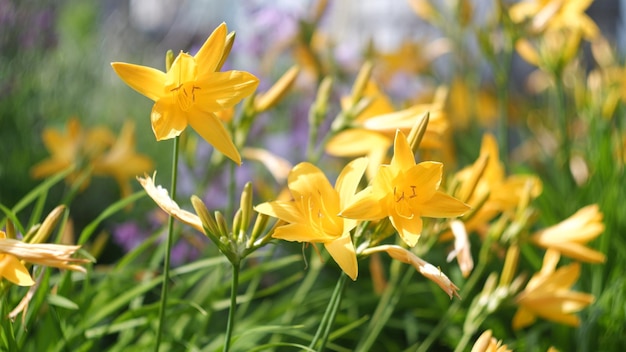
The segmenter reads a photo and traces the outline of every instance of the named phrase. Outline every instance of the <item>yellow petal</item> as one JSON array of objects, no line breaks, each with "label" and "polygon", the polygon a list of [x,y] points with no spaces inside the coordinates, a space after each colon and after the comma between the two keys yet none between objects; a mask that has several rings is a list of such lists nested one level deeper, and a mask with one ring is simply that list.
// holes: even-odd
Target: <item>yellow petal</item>
[{"label": "yellow petal", "polygon": [[238,71],[229,71],[225,72],[216,72],[204,78],[198,80],[194,83],[197,88],[195,91],[195,96],[196,106],[200,109],[207,112],[214,112],[230,108],[247,96],[251,95],[256,89],[259,82],[258,78],[248,72]]},{"label": "yellow petal", "polygon": [[290,173],[288,177],[288,183],[290,191],[294,199],[297,200],[303,198],[311,197],[324,199],[324,202],[328,205],[332,205],[339,206],[339,200],[336,192],[322,171],[311,163],[303,162],[295,166]]},{"label": "yellow petal", "polygon": [[227,32],[227,27],[225,23],[221,23],[212,33],[200,49],[195,56],[195,60],[198,67],[198,77],[201,78],[208,74],[215,72],[217,70],[217,66],[220,61],[224,51]]},{"label": "yellow petal", "polygon": [[274,201],[260,204],[254,207],[255,211],[259,212],[259,213],[278,218],[288,223],[297,223],[304,222],[305,219],[293,201]]},{"label": "yellow petal", "polygon": [[513,318],[512,324],[513,330],[518,330],[534,323],[536,319],[536,317],[532,312],[525,308],[519,307],[516,313]]},{"label": "yellow petal", "polygon": [[411,148],[407,140],[405,135],[399,130],[396,131],[394,143],[394,152],[390,166],[395,170],[405,170],[414,165],[415,165],[415,158]]},{"label": "yellow petal", "polygon": [[164,88],[166,92],[170,92],[176,89],[179,89],[182,84],[195,81],[197,78],[198,67],[194,58],[188,54],[181,52],[174,61],[170,69],[166,74],[166,78],[164,84]]},{"label": "yellow petal", "polygon": [[447,218],[460,216],[470,210],[470,206],[451,196],[442,192],[437,191],[429,201],[425,203],[424,207],[421,210],[421,215],[425,217],[440,218]]},{"label": "yellow petal", "polygon": [[345,166],[336,181],[335,188],[339,195],[340,205],[341,208],[350,203],[354,197],[358,186],[368,164],[368,158],[359,158],[352,161]]},{"label": "yellow petal", "polygon": [[389,218],[392,224],[399,234],[402,239],[408,246],[413,247],[416,245],[420,237],[423,226],[423,222],[421,218],[417,216],[410,219],[404,217],[394,216],[390,216]]},{"label": "yellow petal", "polygon": [[370,186],[355,195],[351,204],[341,211],[341,216],[351,219],[364,220],[378,220],[387,216],[389,214],[381,207],[381,199],[374,195]]},{"label": "yellow petal", "polygon": [[529,63],[536,66],[540,66],[540,58],[538,53],[528,40],[524,39],[520,39],[516,42],[515,47],[519,55],[525,60]]},{"label": "yellow petal", "polygon": [[443,171],[443,164],[436,162],[422,162],[412,167],[406,172],[402,181],[403,185],[396,185],[405,190],[413,188],[415,191],[415,197],[411,198],[411,202],[418,203],[426,203],[430,204],[432,198],[435,194],[440,185]]},{"label": "yellow petal", "polygon": [[289,241],[323,243],[335,240],[338,237],[329,235],[322,231],[317,231],[308,224],[300,223],[293,223],[278,227],[272,235],[272,237]]},{"label": "yellow petal", "polygon": [[324,245],[332,257],[339,266],[352,280],[356,280],[358,273],[358,267],[355,249],[348,231],[340,237],[332,241],[324,243]]},{"label": "yellow petal", "polygon": [[52,159],[47,159],[33,166],[31,170],[31,176],[36,179],[43,178],[48,176],[53,175],[69,167],[71,163],[63,161]]},{"label": "yellow petal", "polygon": [[115,62],[111,64],[113,68],[118,75],[125,83],[138,92],[152,100],[156,101],[164,95],[165,93],[164,87],[166,79],[166,74],[163,72],[153,68],[125,63]]},{"label": "yellow petal", "polygon": [[158,142],[159,141],[173,138],[181,134],[187,125],[187,118],[185,113],[180,109],[178,104],[170,95],[157,101],[152,108],[151,119],[152,128]]},{"label": "yellow petal", "polygon": [[340,132],[330,140],[326,145],[326,152],[331,155],[338,156],[362,156],[372,152],[372,150],[382,150],[386,153],[392,142],[389,138],[379,133],[362,129],[351,129]]},{"label": "yellow petal", "polygon": [[241,157],[228,132],[220,120],[212,113],[205,113],[193,112],[188,115],[188,121],[190,126],[204,139],[222,153],[239,165],[241,165]]},{"label": "yellow petal", "polygon": [[19,286],[31,286],[35,283],[30,275],[30,274],[23,264],[21,263],[19,259],[12,255],[4,254],[0,254],[0,276]]}]

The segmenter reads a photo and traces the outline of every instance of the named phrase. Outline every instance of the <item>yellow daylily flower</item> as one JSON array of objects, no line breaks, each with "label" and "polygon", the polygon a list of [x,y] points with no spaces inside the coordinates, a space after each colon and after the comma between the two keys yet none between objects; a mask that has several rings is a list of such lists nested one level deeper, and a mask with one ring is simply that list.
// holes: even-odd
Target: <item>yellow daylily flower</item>
[{"label": "yellow daylily flower", "polygon": [[86,272],[85,269],[77,264],[89,262],[87,259],[77,258],[70,257],[81,247],[79,246],[39,243],[26,243],[18,240],[7,238],[5,231],[0,231],[0,277],[4,278],[17,285],[24,286],[31,286],[35,283],[21,260],[35,264],[83,272]]},{"label": "yellow daylily flower", "polygon": [[226,53],[225,48],[227,33],[226,24],[222,23],[210,36],[195,56],[180,52],[167,73],[153,68],[120,62],[112,62],[112,67],[124,82],[137,91],[155,102],[151,114],[152,129],[158,141],[177,137],[189,125],[201,136],[218,150],[237,163],[241,164],[241,157],[228,132],[215,113],[231,107],[254,92],[259,82],[255,76],[247,72],[233,70],[225,72],[218,71]]},{"label": "yellow daylily flower", "polygon": [[594,263],[603,263],[606,259],[603,253],[587,248],[584,244],[599,236],[604,230],[604,224],[602,223],[603,215],[600,211],[597,204],[593,204],[582,208],[570,217],[555,225],[539,231],[530,237],[531,242],[541,247],[557,251],[563,255],[582,261]]},{"label": "yellow daylily flower", "polygon": [[360,220],[377,220],[388,217],[394,227],[399,233],[404,242],[411,247],[415,246],[421,234],[423,223],[421,217],[443,218],[461,216],[470,209],[468,205],[449,195],[439,190],[443,171],[443,164],[431,161],[423,162],[416,164],[412,150],[404,134],[398,130],[395,137],[394,146],[394,154],[390,164],[380,166],[370,186],[355,195],[354,200],[347,208],[342,211],[341,215],[348,218]]},{"label": "yellow daylily flower", "polygon": [[510,17],[513,22],[518,23],[529,21],[531,32],[534,34],[543,32],[547,30],[559,30],[564,28],[571,29],[580,30],[586,39],[591,39],[595,37],[601,32],[593,20],[585,13],[586,10],[594,0],[525,0],[512,5],[509,10]]},{"label": "yellow daylily flower", "polygon": [[[78,179],[82,172],[88,172],[93,163],[93,159],[102,154],[114,141],[115,137],[111,131],[105,127],[98,127],[87,130],[83,129],[78,119],[73,117],[67,121],[65,134],[55,129],[49,128],[43,129],[42,138],[45,147],[51,154],[49,158],[42,161],[32,167],[31,172],[32,177],[38,179],[50,176],[67,169],[73,165],[77,169],[67,177],[67,182],[71,184]],[[88,176],[81,186],[83,190],[89,183],[89,176]]]},{"label": "yellow daylily flower", "polygon": [[134,123],[128,121],[123,126],[119,136],[116,141],[107,153],[94,161],[94,174],[110,175],[114,177],[120,187],[120,191],[122,198],[130,195],[132,190],[130,185],[129,178],[133,177],[146,172],[153,167],[152,161],[146,156],[135,153],[134,147],[135,143],[134,132]]},{"label": "yellow daylily flower", "polygon": [[290,241],[322,243],[339,266],[352,280],[356,280],[358,273],[358,268],[354,245],[349,232],[357,225],[356,221],[338,216],[341,209],[352,200],[367,165],[367,158],[359,158],[347,164],[338,177],[334,189],[320,168],[304,161],[293,168],[288,177],[288,188],[294,200],[288,201],[277,200],[260,204],[255,207],[255,211],[283,220],[289,224],[277,227],[271,237]]},{"label": "yellow daylily flower", "polygon": [[[483,204],[470,219],[464,222],[465,227],[468,232],[474,231],[483,232],[487,229],[487,224],[501,212],[513,210],[518,204],[527,191],[533,199],[542,193],[542,184],[539,178],[533,175],[515,175],[507,176],[504,167],[499,158],[498,146],[495,137],[487,132],[483,137],[478,159],[473,164],[457,172],[455,179],[461,184],[456,194],[459,198],[474,207]],[[451,238],[453,234],[449,232],[441,236],[443,240]],[[479,177],[477,182],[473,182],[476,177]]]},{"label": "yellow daylily flower", "polygon": [[595,301],[593,295],[569,290],[580,276],[580,263],[573,263],[555,270],[560,257],[559,252],[548,250],[545,255],[542,269],[531,278],[526,287],[515,299],[519,307],[513,318],[512,326],[514,330],[520,329],[533,323],[539,317],[556,322],[578,327],[580,319],[574,314]]}]

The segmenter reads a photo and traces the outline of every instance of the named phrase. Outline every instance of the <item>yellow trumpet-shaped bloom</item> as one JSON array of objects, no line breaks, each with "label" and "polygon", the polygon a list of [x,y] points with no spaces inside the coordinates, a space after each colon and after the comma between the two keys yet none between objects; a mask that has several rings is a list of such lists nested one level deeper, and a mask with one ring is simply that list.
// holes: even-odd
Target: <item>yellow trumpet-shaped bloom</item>
[{"label": "yellow trumpet-shaped bloom", "polygon": [[178,55],[167,73],[149,67],[117,62],[112,63],[112,67],[124,82],[137,91],[155,102],[151,114],[152,129],[158,141],[177,137],[189,125],[218,150],[237,163],[241,164],[241,157],[228,132],[215,113],[231,107],[254,92],[259,82],[255,76],[247,72],[233,70],[225,72],[218,71],[225,55],[227,28],[223,22],[210,36],[194,57],[182,52]]},{"label": "yellow trumpet-shaped bloom", "polygon": [[423,225],[421,217],[443,218],[461,216],[470,209],[468,205],[449,195],[439,190],[442,178],[443,164],[431,161],[423,162],[416,164],[412,150],[403,132],[397,131],[394,142],[394,154],[390,164],[380,166],[370,186],[355,195],[354,200],[347,208],[342,211],[341,215],[348,218],[362,220],[377,220],[388,217],[394,227],[399,233],[404,242],[410,246],[415,246],[420,236]]},{"label": "yellow trumpet-shaped bloom", "polygon": [[367,159],[359,158],[349,163],[339,175],[333,188],[323,172],[313,165],[305,162],[297,165],[293,168],[288,177],[288,187],[293,198],[292,202],[279,200],[263,203],[254,208],[257,212],[278,218],[289,223],[276,229],[272,237],[290,241],[322,243],[339,266],[352,280],[356,280],[358,273],[358,269],[355,249],[349,232],[356,226],[356,221],[338,216],[342,208],[352,200],[367,165]]},{"label": "yellow trumpet-shaped bloom", "polygon": [[574,314],[590,304],[594,301],[594,296],[586,293],[571,291],[570,289],[578,279],[580,272],[580,263],[573,263],[555,270],[560,257],[556,251],[548,250],[545,255],[542,269],[531,278],[526,287],[516,298],[519,308],[512,320],[513,329],[520,329],[533,323],[539,317],[556,322],[577,327],[580,323],[580,319]]},{"label": "yellow trumpet-shaped bloom", "polygon": [[560,223],[542,230],[536,233],[530,237],[530,241],[541,247],[554,250],[559,252],[563,255],[582,261],[594,263],[601,263],[606,260],[605,255],[586,246],[584,244],[599,236],[604,230],[604,225],[602,222],[603,215],[599,210],[598,204],[594,204],[582,208],[574,214]]},{"label": "yellow trumpet-shaped bloom", "polygon": [[106,153],[94,161],[94,174],[111,175],[118,183],[122,198],[129,196],[132,190],[129,179],[147,171],[152,168],[153,163],[147,156],[135,153],[134,123],[130,122],[126,122],[122,128],[120,135],[116,141]]}]

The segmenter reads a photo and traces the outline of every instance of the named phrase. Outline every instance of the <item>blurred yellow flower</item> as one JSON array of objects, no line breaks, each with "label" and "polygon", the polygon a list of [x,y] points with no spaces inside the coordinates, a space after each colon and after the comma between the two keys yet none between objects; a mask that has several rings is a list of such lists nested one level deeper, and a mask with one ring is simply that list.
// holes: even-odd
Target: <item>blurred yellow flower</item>
[{"label": "blurred yellow flower", "polygon": [[26,243],[18,240],[7,238],[4,231],[0,231],[0,277],[4,278],[17,285],[24,286],[30,286],[35,283],[24,265],[22,261],[28,262],[34,264],[76,271],[85,272],[84,268],[78,265],[89,261],[86,259],[70,257],[81,247],[68,245],[37,243]]},{"label": "blurred yellow flower", "polygon": [[[91,167],[93,159],[99,155],[112,144],[115,138],[111,131],[103,127],[100,127],[85,131],[76,117],[72,117],[67,121],[65,134],[55,129],[49,128],[45,128],[42,134],[42,139],[45,147],[51,154],[49,158],[42,161],[32,167],[31,172],[32,177],[37,179],[50,176],[67,169],[71,166],[76,168],[67,178],[67,182],[70,184],[74,183],[83,171],[90,172],[89,168]],[[80,187],[85,188],[89,182],[89,178],[87,178]]]},{"label": "blurred yellow flower", "polygon": [[516,330],[523,328],[533,323],[539,317],[556,322],[573,326],[578,326],[581,320],[574,314],[594,302],[594,295],[569,290],[578,279],[580,272],[580,263],[573,263],[555,270],[560,257],[559,252],[548,250],[544,256],[543,266],[540,272],[536,273],[529,281],[525,289],[515,298],[519,307],[513,318],[512,327]]},{"label": "blurred yellow flower", "polygon": [[82,177],[80,187],[81,191],[88,186],[92,174],[114,177],[119,184],[122,198],[132,193],[128,178],[146,172],[153,167],[150,159],[143,155],[136,154],[134,150],[134,125],[128,121],[122,128],[120,135],[117,139],[108,127],[101,126],[95,127],[87,130],[83,129],[77,118],[70,118],[67,123],[66,132],[63,134],[56,130],[48,128],[44,130],[42,137],[44,144],[51,154],[49,158],[33,166],[30,172],[34,178],[41,178],[53,175],[73,166],[75,170],[67,177],[67,182],[72,185]]},{"label": "blurred yellow flower", "polygon": [[134,149],[135,144],[134,129],[134,122],[127,121],[123,126],[119,136],[115,142],[107,152],[100,157],[94,160],[94,174],[107,175],[111,175],[117,182],[120,188],[121,197],[123,198],[131,194],[132,190],[129,179],[146,172],[153,168],[153,162],[146,156],[137,154]]},{"label": "blurred yellow flower", "polygon": [[557,224],[537,232],[530,237],[531,242],[541,247],[554,250],[565,256],[581,261],[595,263],[601,263],[606,260],[605,255],[586,246],[584,244],[599,236],[604,230],[605,226],[602,222],[603,216],[597,204],[593,204],[580,209],[574,214],[568,218]]},{"label": "blurred yellow flower", "polygon": [[341,215],[348,218],[363,220],[378,220],[388,216],[392,224],[406,244],[410,246],[415,246],[421,234],[423,223],[421,217],[443,218],[454,217],[462,215],[470,209],[468,205],[449,195],[439,190],[444,166],[438,162],[429,161],[416,164],[412,150],[404,134],[398,130],[395,137],[394,146],[394,153],[390,164],[380,166],[370,186],[358,193],[348,207],[342,211]]},{"label": "blurred yellow flower", "polygon": [[[470,219],[465,222],[465,227],[468,232],[475,231],[482,231],[491,220],[500,213],[514,209],[519,203],[521,198],[528,191],[533,199],[542,193],[542,182],[534,175],[512,175],[507,177],[504,167],[499,159],[498,144],[493,134],[484,133],[479,156],[474,164],[459,171],[455,176],[455,180],[461,184],[455,195],[473,207],[483,204]],[[450,232],[441,238],[446,239],[451,237]]]},{"label": "blurred yellow flower", "polygon": [[546,31],[542,37],[533,40],[526,38],[519,39],[515,44],[516,50],[521,57],[530,64],[550,73],[561,72],[574,58],[577,53],[580,46],[582,33],[578,30],[565,28],[563,29]]},{"label": "blurred yellow flower", "polygon": [[112,67],[124,82],[137,91],[155,102],[151,114],[151,121],[154,134],[158,141],[177,137],[189,125],[218,150],[237,163],[241,164],[241,158],[227,130],[215,113],[233,106],[254,92],[259,82],[255,76],[247,72],[235,71],[219,72],[220,65],[227,54],[226,48],[227,28],[223,22],[210,36],[195,56],[180,52],[167,73],[149,67],[117,62],[112,63]]},{"label": "blurred yellow flower", "polygon": [[509,14],[513,22],[518,23],[529,22],[531,34],[535,34],[548,31],[560,30],[564,28],[580,31],[586,39],[591,39],[597,36],[600,31],[595,23],[585,12],[594,0],[525,0],[512,5],[509,10]]},{"label": "blurred yellow flower", "polygon": [[293,198],[292,202],[278,200],[257,205],[254,209],[260,213],[275,217],[288,223],[277,228],[272,235],[272,237],[290,241],[322,243],[339,266],[352,280],[356,280],[358,273],[358,268],[354,246],[349,232],[357,225],[356,221],[338,216],[342,208],[352,200],[367,165],[367,158],[358,158],[346,165],[338,177],[334,189],[323,172],[313,165],[305,162],[297,165],[293,168],[288,177],[288,187]]},{"label": "blurred yellow flower", "polygon": [[[373,81],[369,81],[365,87],[363,98],[371,100],[370,104],[352,121],[352,127],[338,133],[329,140],[325,147],[327,153],[334,156],[349,157],[367,156],[370,161],[366,175],[371,179],[374,175],[379,165],[386,161],[388,150],[391,146],[397,129],[407,134],[415,123],[426,113],[430,113],[428,127],[419,147],[429,149],[443,148],[442,137],[449,126],[441,110],[443,102],[440,94],[431,104],[418,104],[406,109],[396,111],[389,97],[385,95]],[[345,97],[342,101],[343,110],[349,109],[350,97]]]}]

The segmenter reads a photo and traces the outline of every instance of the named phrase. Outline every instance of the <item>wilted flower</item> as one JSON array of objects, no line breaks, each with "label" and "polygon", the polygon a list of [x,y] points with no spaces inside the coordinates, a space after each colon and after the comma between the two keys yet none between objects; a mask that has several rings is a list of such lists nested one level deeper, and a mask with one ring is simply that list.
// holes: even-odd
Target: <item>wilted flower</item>
[{"label": "wilted flower", "polygon": [[40,243],[27,243],[14,239],[7,238],[4,231],[0,231],[0,277],[5,278],[15,284],[22,286],[30,286],[35,283],[24,265],[22,261],[33,264],[47,266],[76,271],[87,272],[79,264],[87,263],[90,260],[79,258],[73,258],[72,256],[81,246]]}]

